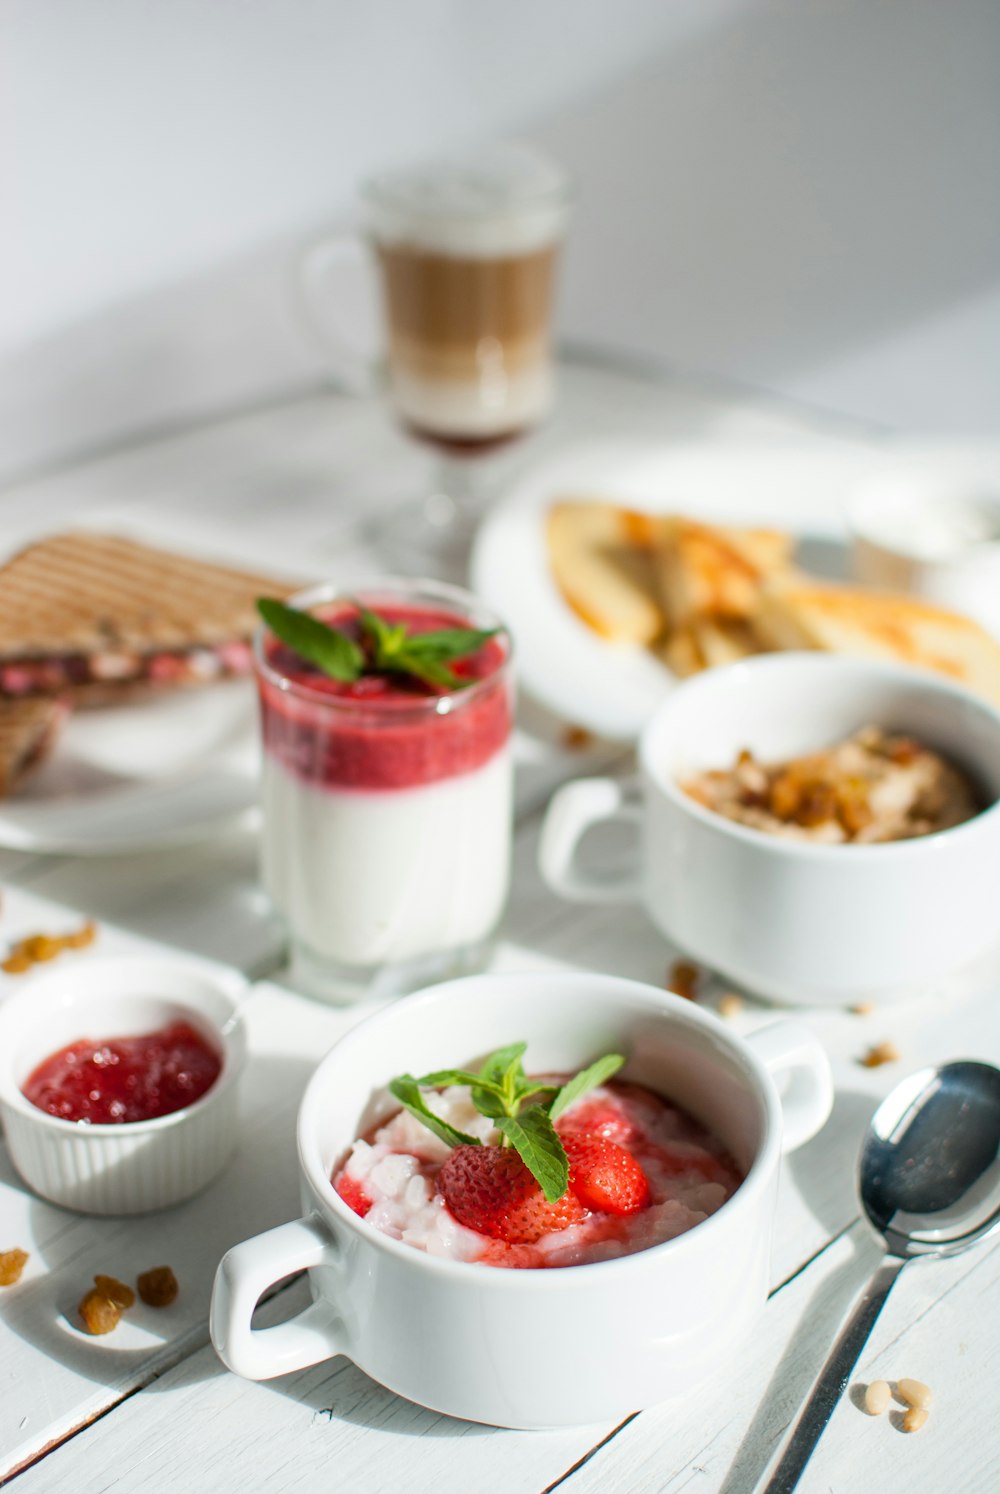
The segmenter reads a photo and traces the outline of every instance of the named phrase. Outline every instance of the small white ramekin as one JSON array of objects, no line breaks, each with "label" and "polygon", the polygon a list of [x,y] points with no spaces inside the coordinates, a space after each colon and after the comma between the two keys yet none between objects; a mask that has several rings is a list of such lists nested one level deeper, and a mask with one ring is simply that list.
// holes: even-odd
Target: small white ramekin
[{"label": "small white ramekin", "polygon": [[[201,1190],[223,1169],[235,1147],[238,1134],[238,1079],[246,1057],[245,1025],[237,1010],[240,988],[179,963],[155,958],[88,959],[32,978],[0,1004],[0,1109],[11,1159],[20,1175],[33,1190],[53,1203],[84,1213],[109,1215],[141,1213],[174,1205]],[[222,1070],[211,1088],[190,1106],[150,1121],[99,1125],[73,1122],[49,1115],[30,1103],[20,1087],[44,1058],[75,1041],[134,1035],[154,1031],[180,1019],[189,1023],[222,1055]]]}]

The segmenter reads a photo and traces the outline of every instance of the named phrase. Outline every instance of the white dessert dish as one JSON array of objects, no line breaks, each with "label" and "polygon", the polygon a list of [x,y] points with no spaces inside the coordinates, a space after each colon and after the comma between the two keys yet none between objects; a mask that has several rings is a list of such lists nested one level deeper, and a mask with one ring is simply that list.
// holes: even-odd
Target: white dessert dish
[{"label": "white dessert dish", "polygon": [[[245,1026],[237,1008],[243,981],[212,977],[181,962],[150,958],[93,958],[26,979],[23,988],[5,998],[0,1009],[0,1109],[12,1162],[28,1186],[49,1201],[80,1212],[104,1215],[141,1213],[174,1205],[204,1188],[226,1165],[238,1139],[238,1081],[246,1056]],[[189,1106],[149,1120],[116,1124],[83,1124],[52,1115],[30,1103],[21,1088],[41,1060],[81,1038],[125,1037],[151,1032],[177,1020],[189,1023],[222,1058],[222,1069],[211,1087]]]},{"label": "white dessert dish", "polygon": [[[565,897],[581,902],[642,902],[661,931],[688,954],[755,993],[781,1002],[822,1006],[895,998],[924,992],[984,954],[997,940],[996,903],[1000,866],[1000,712],[968,692],[926,672],[888,663],[802,653],[755,658],[690,679],[664,702],[643,733],[639,751],[641,788],[611,779],[580,780],[561,789],[550,804],[540,843],[540,866],[548,884]],[[763,761],[778,761],[834,745],[869,723],[910,734],[970,774],[988,806],[966,823],[921,838],[876,845],[825,845],[770,836],[701,807],[679,784],[705,769],[730,767],[744,748]],[[641,853],[634,875],[610,882],[587,875],[574,864],[577,845],[588,826],[608,818],[625,818],[639,825]]]},{"label": "white dessert dish", "polygon": [[[781,1154],[807,1141],[825,1121],[833,1101],[829,1066],[818,1039],[795,1023],[777,1023],[743,1040],[711,1014],[656,988],[612,977],[573,972],[478,976],[434,987],[385,1009],[345,1036],[321,1063],[306,1089],[297,1126],[304,1217],[231,1249],[217,1273],[211,1316],[212,1340],[227,1366],[252,1379],[267,1379],[343,1353],[390,1390],[439,1412],[495,1425],[534,1428],[591,1423],[689,1392],[727,1365],[759,1316],[768,1289],[770,1244]],[[526,1040],[532,1071],[570,1072],[612,1050],[627,1056],[623,1076],[657,1090],[684,1107],[723,1141],[746,1178],[719,1211],[677,1238],[619,1259],[558,1268],[509,1270],[431,1255],[368,1225],[336,1194],[330,1178],[356,1138],[396,1106],[383,1090],[392,1076],[472,1060],[512,1041]],[[250,1323],[257,1299],[270,1285],[298,1270],[308,1270],[314,1303],[280,1327],[255,1332]]]}]

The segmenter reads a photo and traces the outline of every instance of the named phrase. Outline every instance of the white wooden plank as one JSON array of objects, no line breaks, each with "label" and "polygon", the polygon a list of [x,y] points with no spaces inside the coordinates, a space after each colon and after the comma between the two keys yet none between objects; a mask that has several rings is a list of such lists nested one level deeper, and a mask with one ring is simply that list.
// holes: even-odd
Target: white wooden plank
[{"label": "white wooden plank", "polygon": [[[983,1310],[1000,1277],[1000,1245],[946,1261],[913,1263],[900,1280],[880,1318],[851,1384],[799,1485],[803,1494],[880,1494],[898,1490],[913,1494],[983,1494],[998,1487],[1000,1428],[991,1413],[995,1370],[995,1322]],[[693,1397],[689,1404],[650,1410],[633,1420],[559,1487],[567,1494],[603,1494],[610,1486],[637,1494],[678,1494],[682,1489],[714,1494],[747,1494],[772,1467],[787,1430],[801,1408],[845,1315],[881,1256],[871,1236],[859,1225],[835,1243],[770,1301],[756,1340],[720,1383]],[[858,1405],[858,1388],[874,1378],[922,1378],[936,1393],[932,1420],[920,1435],[904,1435],[899,1428],[899,1408],[890,1416],[870,1419]]]},{"label": "white wooden plank", "polygon": [[[393,1494],[404,1487],[414,1493],[502,1488],[516,1494],[532,1494],[555,1480],[611,1430],[610,1426],[548,1433],[496,1431],[429,1413],[387,1392],[342,1358],[262,1385],[241,1381],[224,1370],[211,1349],[206,1348],[20,1476],[17,1487],[38,1494],[95,1494],[116,1487],[137,1494],[161,1494],[166,1488],[218,1494],[251,1488],[274,1492],[331,1488],[357,1494]],[[306,1304],[306,1290],[298,1285],[260,1311],[265,1326]]]}]

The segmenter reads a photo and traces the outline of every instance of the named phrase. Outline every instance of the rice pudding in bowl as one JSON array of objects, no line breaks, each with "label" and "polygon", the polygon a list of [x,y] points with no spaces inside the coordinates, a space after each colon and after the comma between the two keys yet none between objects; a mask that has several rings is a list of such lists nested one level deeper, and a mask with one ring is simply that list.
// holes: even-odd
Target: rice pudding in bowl
[{"label": "rice pudding in bowl", "polygon": [[[381,1384],[433,1410],[491,1424],[528,1428],[580,1424],[617,1416],[684,1393],[722,1371],[755,1325],[770,1286],[769,1254],[781,1152],[805,1142],[824,1122],[833,1097],[828,1065],[818,1040],[795,1023],[777,1023],[744,1040],[711,1014],[651,986],[582,972],[479,976],[446,983],[393,1004],[349,1032],[326,1056],[307,1087],[297,1124],[304,1217],[229,1251],[217,1274],[211,1317],[212,1340],[227,1366],[259,1380],[344,1353]],[[387,1087],[399,1076],[432,1074],[443,1057],[486,1059],[514,1035],[526,1042],[532,1073],[564,1077],[614,1053],[626,1060],[612,1083],[642,1086],[679,1107],[715,1139],[744,1179],[716,1210],[674,1238],[612,1258],[548,1269],[503,1269],[418,1248],[375,1227],[339,1195],[332,1182],[358,1137],[373,1136],[401,1107]],[[308,1270],[314,1304],[296,1319],[262,1333],[251,1329],[253,1307],[270,1284],[302,1268]]]},{"label": "rice pudding in bowl", "polygon": [[[716,1212],[735,1191],[742,1177],[723,1147],[695,1119],[644,1086],[611,1081],[588,1090],[567,1107],[552,1128],[567,1157],[566,1187],[556,1198],[548,1198],[526,1159],[521,1158],[472,1099],[480,1091],[465,1084],[429,1090],[419,1101],[444,1124],[436,1135],[416,1112],[404,1108],[355,1144],[332,1178],[340,1197],[371,1226],[415,1248],[453,1260],[520,1269],[574,1266],[613,1259],[674,1239]],[[535,1077],[529,1084],[551,1085],[554,1096],[566,1089],[572,1075]],[[530,1096],[525,1113],[537,1121],[546,1102],[546,1090]]]}]

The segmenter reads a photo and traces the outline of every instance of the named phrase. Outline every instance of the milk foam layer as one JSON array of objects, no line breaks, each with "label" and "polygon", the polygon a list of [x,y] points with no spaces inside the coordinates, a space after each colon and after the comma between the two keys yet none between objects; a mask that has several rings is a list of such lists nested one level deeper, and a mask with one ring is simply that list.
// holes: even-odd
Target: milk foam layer
[{"label": "milk foam layer", "polygon": [[389,381],[392,399],[400,414],[414,425],[445,436],[460,437],[486,437],[515,431],[539,422],[549,410],[553,396],[553,376],[551,366],[548,361],[512,376],[499,373],[492,379],[477,378],[440,380],[424,379],[391,368]]},{"label": "milk foam layer", "polygon": [[566,176],[556,164],[527,149],[510,146],[487,149],[377,176],[369,183],[365,193],[369,231],[382,243],[403,243],[448,254],[490,257],[525,254],[554,242],[564,234],[569,208],[569,185]]},{"label": "milk foam layer", "polygon": [[316,956],[347,966],[366,967],[410,959],[475,943],[490,934],[502,912],[508,888],[511,821],[511,765],[509,748],[502,748],[480,769],[416,788],[371,791],[312,786],[287,771],[273,754],[265,752],[262,784],[264,819],[262,862],[265,887],[288,924],[292,938]]}]

